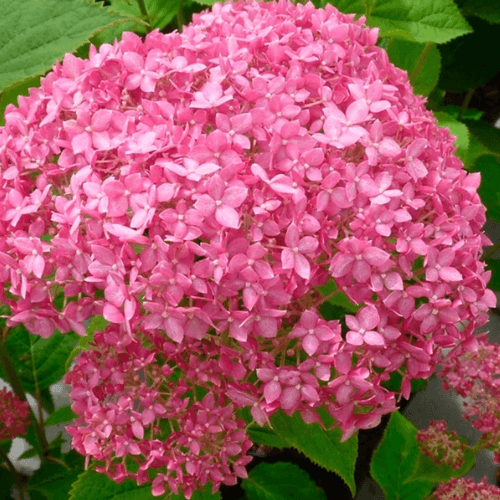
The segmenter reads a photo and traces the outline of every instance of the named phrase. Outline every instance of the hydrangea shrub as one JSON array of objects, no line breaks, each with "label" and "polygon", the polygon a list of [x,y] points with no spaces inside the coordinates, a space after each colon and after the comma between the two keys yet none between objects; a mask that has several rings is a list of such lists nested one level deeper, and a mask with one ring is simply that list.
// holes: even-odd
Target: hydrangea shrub
[{"label": "hydrangea shrub", "polygon": [[[116,482],[131,478],[140,485],[151,482],[153,496],[182,492],[187,498],[206,485],[236,484],[251,459],[245,415],[264,427],[275,412],[300,413],[306,423],[323,422],[316,410],[325,407],[347,441],[357,430],[377,427],[383,415],[396,411],[398,399],[410,397],[411,381],[432,376],[443,350],[460,342],[463,348],[478,349],[473,330],[487,322],[487,310],[497,302],[487,287],[490,274],[481,260],[482,246],[491,243],[482,232],[486,211],[478,196],[479,174],[467,173],[455,152],[454,139],[413,92],[406,73],[391,64],[385,51],[376,45],[378,31],[328,5],[324,9],[284,1],[265,3],[242,1],[219,4],[200,14],[180,33],[123,34],[121,41],[91,48],[88,60],[67,54],[29,95],[7,109],[0,135],[1,186],[0,199],[0,300],[11,308],[8,327],[23,323],[31,333],[47,338],[57,331],[86,335],[86,320],[101,315],[110,325],[95,334],[91,350],[80,354],[66,379],[77,418],[68,429],[75,449]],[[324,312],[341,297],[354,309],[346,316],[330,317]],[[383,386],[395,372],[403,378],[396,392]]]}]

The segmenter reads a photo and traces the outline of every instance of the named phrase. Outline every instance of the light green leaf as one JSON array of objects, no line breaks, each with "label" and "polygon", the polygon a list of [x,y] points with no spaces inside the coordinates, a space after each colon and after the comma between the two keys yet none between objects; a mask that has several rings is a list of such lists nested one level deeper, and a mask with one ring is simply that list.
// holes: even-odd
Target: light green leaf
[{"label": "light green leaf", "polygon": [[96,32],[115,20],[117,16],[109,14],[107,9],[96,3],[85,0],[0,0],[0,10],[2,14],[0,18],[0,85],[4,91],[11,85],[28,77],[42,74],[49,70],[56,60],[62,58],[65,53],[74,51],[78,46],[84,43]]},{"label": "light green leaf", "polygon": [[457,147],[456,153],[464,162],[467,156],[467,152],[469,145],[469,132],[467,127],[464,123],[460,122],[447,113],[440,111],[436,112],[433,112],[438,121],[439,126],[443,127],[447,127],[452,135],[456,136],[456,140],[455,144]]},{"label": "light green leaf", "polygon": [[401,39],[393,39],[388,48],[388,54],[391,62],[398,67],[407,71],[415,94],[426,96],[432,91],[438,82],[440,70],[440,62],[441,56],[435,44],[423,44]]},{"label": "light green leaf", "polygon": [[[421,43],[431,42],[438,43],[443,43],[472,31],[470,27],[459,11],[453,0],[377,0],[368,18],[368,25],[372,27],[380,27],[380,36],[402,38]],[[365,9],[363,0],[333,0],[331,3],[344,13],[355,13],[365,15]]]},{"label": "light green leaf", "polygon": [[[146,484],[139,487],[133,480],[127,480],[119,484],[116,483],[103,474],[88,470],[79,476],[77,481],[73,483],[70,494],[69,500],[86,500],[90,499],[107,500],[153,500],[157,498],[152,495],[151,490],[151,484]],[[194,491],[191,500],[220,500],[220,493],[211,494],[211,485],[207,484],[204,491]],[[185,497],[180,493],[177,495],[170,495],[168,500],[185,500]]]},{"label": "light green leaf", "polygon": [[63,423],[69,422],[76,418],[76,414],[71,410],[71,406],[69,405],[58,409],[50,415],[45,422],[46,427]]},{"label": "light green leaf", "polygon": [[382,440],[373,455],[370,466],[371,475],[383,490],[386,500],[423,500],[432,490],[435,483],[423,480],[418,480],[406,482],[412,475],[420,453],[416,438],[417,431],[416,427],[398,412],[394,412],[391,417]]},{"label": "light green leaf", "polygon": [[[145,0],[145,4],[151,24],[151,29],[161,29],[171,22],[177,14],[177,10],[181,7],[181,3],[177,0]],[[146,21],[142,16],[137,0],[112,0],[110,10],[124,16],[141,18],[144,21]],[[147,33],[147,26],[139,25],[135,27],[138,33]]]},{"label": "light green leaf", "polygon": [[245,491],[248,498],[252,500],[326,500],[325,492],[317,486],[315,482],[311,479],[308,473],[295,464],[283,462],[278,462],[273,464],[265,463],[260,464],[251,470],[248,477],[242,481],[242,486]]},{"label": "light green leaf", "polygon": [[93,340],[94,334],[97,331],[104,331],[109,322],[101,316],[93,316],[86,330],[87,334],[85,337],[78,337],[78,340],[68,357],[65,364],[65,370],[69,371],[71,363],[76,356],[81,352],[89,349],[90,344]]},{"label": "light green leaf", "polygon": [[209,6],[211,6],[215,4],[215,3],[220,0],[192,0],[196,3],[200,5]]},{"label": "light green leaf", "polygon": [[75,333],[62,334],[58,332],[46,339],[30,334],[23,325],[18,325],[10,330],[6,343],[13,364],[25,390],[31,393],[36,393],[37,388],[44,389],[57,382],[64,376],[66,359],[79,338]]},{"label": "light green leaf", "polygon": [[277,435],[286,442],[288,446],[297,449],[315,463],[330,471],[334,472],[339,475],[348,486],[354,496],[356,488],[354,478],[354,472],[358,449],[357,433],[345,442],[341,442],[342,433],[340,429],[326,430],[316,423],[312,424],[306,424],[297,412],[291,417],[279,410],[270,419],[273,428]]}]

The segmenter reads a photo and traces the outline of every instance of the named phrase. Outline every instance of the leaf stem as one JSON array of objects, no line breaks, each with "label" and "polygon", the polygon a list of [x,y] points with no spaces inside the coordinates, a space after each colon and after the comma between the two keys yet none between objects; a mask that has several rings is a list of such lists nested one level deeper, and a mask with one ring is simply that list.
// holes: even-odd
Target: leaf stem
[{"label": "leaf stem", "polygon": [[498,242],[488,250],[481,258],[481,260],[485,261],[487,260],[495,254],[500,248],[500,242]]},{"label": "leaf stem", "polygon": [[148,31],[151,31],[152,23],[151,25],[151,20],[145,4],[144,0],[137,0],[138,5],[142,16],[144,17],[146,22],[148,26]]},{"label": "leaf stem", "polygon": [[11,461],[8,456],[0,446],[0,457],[7,465],[10,470],[16,485],[17,490],[18,488],[19,498],[22,500],[25,498],[24,493],[23,482],[21,476]]},{"label": "leaf stem", "polygon": [[426,43],[422,52],[419,58],[415,67],[409,76],[410,82],[412,82],[413,83],[421,70],[430,51],[434,43],[430,42],[426,42]]},{"label": "leaf stem", "polygon": [[[5,341],[0,341],[0,365],[4,373],[8,383],[10,384],[15,394],[23,401],[27,401],[27,397],[21,382],[11,361],[9,353]],[[42,427],[35,415],[30,405],[28,405],[30,411],[31,421],[34,426],[37,437],[42,453],[41,459],[45,461],[50,453],[48,443]]]},{"label": "leaf stem", "polygon": [[465,111],[466,111],[469,105],[475,90],[474,88],[469,88],[467,92],[463,102],[458,116],[458,120],[461,120]]}]

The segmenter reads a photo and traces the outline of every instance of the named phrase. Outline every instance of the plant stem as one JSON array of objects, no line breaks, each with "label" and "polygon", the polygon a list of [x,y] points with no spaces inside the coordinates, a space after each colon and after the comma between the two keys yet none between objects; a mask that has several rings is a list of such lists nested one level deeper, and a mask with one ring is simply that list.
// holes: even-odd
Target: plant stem
[{"label": "plant stem", "polygon": [[421,70],[424,64],[429,52],[434,44],[428,41],[425,45],[423,50],[420,56],[414,69],[409,76],[410,82],[414,82],[416,78]]},{"label": "plant stem", "polygon": [[0,446],[0,456],[7,465],[11,472],[12,476],[14,480],[19,493],[20,500],[24,500],[23,486],[23,482],[21,476],[11,461],[8,456]]},{"label": "plant stem", "polygon": [[179,2],[176,18],[177,16],[177,21],[178,31],[180,32],[183,26],[186,24],[183,9],[183,1],[181,0]]},{"label": "plant stem", "polygon": [[151,20],[145,4],[143,0],[137,0],[138,4],[141,14],[145,19],[145,20],[148,25],[148,31],[151,31]]},{"label": "plant stem", "polygon": [[470,103],[472,97],[475,91],[475,89],[471,88],[469,88],[463,102],[459,113],[458,118],[460,121],[462,118],[464,113],[468,107]]},{"label": "plant stem", "polygon": [[[6,377],[7,381],[11,386],[15,394],[23,401],[27,401],[26,394],[14,367],[11,362],[10,357],[5,341],[0,342],[0,365]],[[33,423],[42,454],[41,459],[46,460],[48,455],[50,454],[49,447],[45,434],[41,425],[34,413],[30,405],[28,405],[30,410],[32,425]]]}]

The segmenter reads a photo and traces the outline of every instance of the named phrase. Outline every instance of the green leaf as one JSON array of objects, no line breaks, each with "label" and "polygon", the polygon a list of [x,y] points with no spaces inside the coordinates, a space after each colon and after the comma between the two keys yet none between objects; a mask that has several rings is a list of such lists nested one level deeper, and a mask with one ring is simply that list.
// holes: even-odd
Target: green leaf
[{"label": "green leaf", "polygon": [[467,156],[467,152],[469,145],[469,132],[467,126],[461,122],[460,122],[447,113],[440,111],[434,112],[434,114],[440,127],[447,127],[452,135],[456,136],[455,144],[457,147],[456,153],[464,162]]},{"label": "green leaf", "polygon": [[1,486],[0,493],[0,500],[12,500],[11,492],[13,487],[15,483],[14,479],[10,471],[0,466],[0,482]]},{"label": "green leaf", "polygon": [[277,435],[274,430],[266,426],[262,427],[254,423],[247,427],[247,434],[252,442],[256,443],[256,444],[268,446],[276,448],[285,448],[288,446],[287,442]]},{"label": "green leaf", "polygon": [[[54,457],[58,457],[61,453],[61,446],[67,441],[63,438],[62,434],[58,434],[49,444],[49,449]],[[35,456],[39,455],[39,451],[35,448],[30,448],[21,454],[19,458],[20,460],[25,459],[31,458]]]},{"label": "green leaf", "polygon": [[435,44],[423,44],[401,39],[393,39],[388,47],[388,53],[390,61],[398,67],[407,71],[414,91],[417,94],[425,96],[429,95],[438,82],[441,64],[441,56]]},{"label": "green leaf", "polygon": [[252,500],[326,500],[325,492],[317,486],[315,482],[311,479],[308,473],[295,464],[284,462],[278,462],[273,464],[265,463],[260,464],[254,468],[249,473],[249,477],[242,481],[242,486],[245,491],[248,498]]},{"label": "green leaf", "polygon": [[357,433],[345,442],[341,442],[342,433],[340,429],[326,430],[316,423],[312,424],[306,424],[297,412],[291,417],[279,410],[270,418],[273,429],[280,438],[286,442],[288,446],[297,449],[315,463],[330,471],[337,473],[349,487],[354,497],[356,488],[354,478],[354,472],[358,448]]},{"label": "green leaf", "polygon": [[20,80],[45,73],[54,63],[56,59],[63,57],[66,52],[71,52],[84,43],[96,32],[112,22],[117,17],[109,14],[107,9],[96,3],[85,0],[16,0],[0,0],[0,9],[2,13],[0,20],[0,87],[7,88]]},{"label": "green leaf", "polygon": [[7,91],[3,91],[0,95],[0,126],[3,126],[5,124],[4,117],[4,112],[6,108],[9,104],[18,105],[18,98],[20,95],[29,96],[29,89],[33,87],[38,87],[40,84],[40,79],[39,75],[34,77],[29,77],[15,83],[15,85],[9,86],[9,89]]},{"label": "green leaf", "polygon": [[30,479],[28,484],[30,493],[35,492],[42,494],[49,500],[68,500],[71,487],[74,482],[78,479],[78,474],[83,466],[84,459],[75,452],[70,452],[69,454],[63,455],[63,459],[67,467],[57,463],[43,463]]},{"label": "green leaf", "polygon": [[211,6],[215,4],[218,0],[192,0],[196,3],[200,5],[207,6]]},{"label": "green leaf", "polygon": [[[380,27],[380,36],[402,38],[421,43],[431,42],[438,43],[443,43],[470,32],[470,27],[459,11],[453,0],[406,0],[377,0],[372,11],[367,17],[367,24],[372,27]],[[361,0],[334,0],[330,2],[345,13],[355,13],[365,15],[365,2]]]},{"label": "green leaf", "polygon": [[[145,4],[151,24],[151,29],[162,29],[173,20],[177,13],[177,9],[181,8],[181,3],[177,0],[145,0]],[[124,16],[141,18],[141,12],[137,0],[112,0],[110,10]],[[147,33],[147,26],[139,25],[134,30],[139,33]],[[143,22],[146,19],[142,18]]]},{"label": "green leaf", "polygon": [[481,18],[490,23],[500,23],[500,2],[497,0],[466,0],[462,6],[462,10],[465,15],[474,16]]},{"label": "green leaf", "polygon": [[119,484],[115,482],[105,475],[88,469],[87,471],[79,475],[77,481],[73,483],[69,496],[70,500],[86,500],[95,498],[101,500],[154,500],[151,491],[151,483],[138,487],[136,483],[130,480],[127,480]]},{"label": "green leaf", "polygon": [[340,292],[334,280],[330,279],[327,284],[322,286],[318,287],[318,289],[324,297],[334,294],[327,300],[329,304],[340,307],[347,312],[355,314],[360,308],[362,304],[358,305],[353,303],[344,292]]},{"label": "green leaf", "polygon": [[86,330],[88,334],[84,337],[79,337],[77,342],[68,357],[65,363],[65,370],[69,371],[71,363],[76,356],[81,352],[89,349],[90,344],[93,340],[94,334],[97,331],[104,331],[109,322],[101,316],[93,316]]},{"label": "green leaf", "polygon": [[500,39],[500,25],[492,25],[478,18],[468,19],[474,32],[459,38],[439,47],[442,58],[442,69],[439,81],[439,87],[452,92],[462,92],[479,87],[495,76],[500,68],[500,58],[492,56],[491,50],[487,50],[493,41]]},{"label": "green leaf", "polygon": [[50,415],[45,422],[46,427],[53,425],[69,422],[76,418],[76,414],[72,410],[70,405],[58,409]]},{"label": "green leaf", "polygon": [[[212,486],[208,482],[203,491],[199,490],[195,490],[191,496],[191,500],[221,500],[221,494],[218,490],[215,494],[211,492]],[[167,500],[185,500],[185,496],[180,493],[177,495],[170,495]],[[140,498],[136,500],[141,500]]]},{"label": "green leaf", "polygon": [[42,403],[42,407],[49,413],[51,413],[55,411],[54,403],[51,392],[50,393],[50,388],[40,389],[40,395]]},{"label": "green leaf", "polygon": [[58,332],[54,333],[51,337],[46,339],[30,334],[23,325],[18,325],[10,330],[6,343],[13,364],[25,390],[31,393],[36,393],[36,388],[45,389],[62,378],[65,372],[64,366],[67,358],[79,338],[75,333],[62,334]]},{"label": "green leaf", "polygon": [[500,223],[500,162],[498,158],[490,155],[479,157],[473,166],[473,170],[481,173],[481,183],[478,189],[478,193],[487,210],[487,217]]},{"label": "green leaf", "polygon": [[[446,482],[450,480],[454,477],[461,477],[469,472],[474,465],[475,464],[476,456],[470,448],[466,448],[464,454],[465,463],[460,469],[453,469],[446,465],[439,465],[420,451],[419,456],[417,460],[417,464],[412,477],[407,480],[409,482],[418,479],[437,483],[438,482]],[[468,444],[464,438],[459,437],[460,441],[466,444]]]},{"label": "green leaf", "polygon": [[390,419],[382,440],[373,455],[370,467],[371,475],[383,490],[386,500],[422,500],[432,491],[434,483],[423,480],[417,480],[405,483],[412,475],[420,453],[416,438],[417,431],[416,427],[398,412],[394,412]]},{"label": "green leaf", "polygon": [[492,270],[492,276],[488,284],[488,288],[494,291],[500,291],[500,259],[488,259],[487,262],[487,269]]},{"label": "green leaf", "polygon": [[497,156],[500,160],[500,130],[482,120],[478,122],[467,122],[471,136],[478,142],[478,150],[475,157],[470,159],[472,164],[480,155],[490,155]]}]

